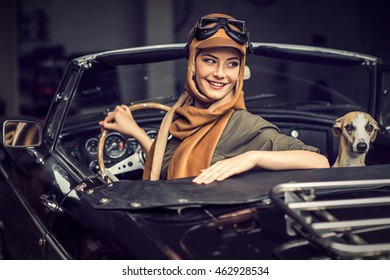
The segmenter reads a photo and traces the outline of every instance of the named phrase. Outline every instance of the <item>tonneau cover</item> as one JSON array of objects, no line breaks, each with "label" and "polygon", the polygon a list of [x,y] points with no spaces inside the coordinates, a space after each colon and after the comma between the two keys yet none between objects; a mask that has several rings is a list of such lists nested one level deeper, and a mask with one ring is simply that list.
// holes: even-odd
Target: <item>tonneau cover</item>
[{"label": "tonneau cover", "polygon": [[390,165],[377,165],[373,166],[319,169],[283,171],[253,171],[230,178],[222,182],[216,182],[209,185],[198,185],[191,183],[192,178],[188,178],[165,181],[129,181],[127,180],[115,182],[110,186],[106,185],[93,189],[93,192],[84,191],[83,196],[93,207],[99,209],[116,209],[120,210],[133,209],[141,209],[161,207],[170,207],[196,205],[224,205],[243,204],[261,201],[267,198],[271,188],[281,183],[296,182],[311,182],[357,180],[378,179],[385,179],[390,178]]}]

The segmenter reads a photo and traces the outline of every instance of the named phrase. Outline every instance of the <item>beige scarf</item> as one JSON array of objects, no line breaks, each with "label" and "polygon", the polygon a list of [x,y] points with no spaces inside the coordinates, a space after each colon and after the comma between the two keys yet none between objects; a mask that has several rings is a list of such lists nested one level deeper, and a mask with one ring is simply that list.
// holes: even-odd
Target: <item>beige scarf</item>
[{"label": "beige scarf", "polygon": [[242,56],[239,77],[233,91],[222,99],[214,103],[206,109],[202,109],[194,107],[194,99],[206,103],[210,102],[206,97],[199,92],[194,82],[196,53],[198,48],[202,48],[203,43],[207,41],[207,47],[210,47],[210,41],[220,47],[221,37],[224,44],[221,46],[226,46],[226,40],[228,39],[233,42],[231,45],[236,48],[241,47],[240,52],[246,54],[246,45],[241,46],[235,43],[228,36],[222,28],[216,34],[205,40],[201,41],[193,39],[189,47],[189,54],[187,74],[187,78],[185,86],[186,92],[184,92],[166,115],[162,122],[158,135],[153,143],[148,155],[143,177],[144,180],[158,180],[160,177],[162,162],[166,146],[169,133],[182,141],[172,158],[168,168],[168,179],[196,176],[204,169],[210,166],[214,151],[222,133],[231,116],[236,109],[245,109],[244,96],[242,89],[246,55]]}]

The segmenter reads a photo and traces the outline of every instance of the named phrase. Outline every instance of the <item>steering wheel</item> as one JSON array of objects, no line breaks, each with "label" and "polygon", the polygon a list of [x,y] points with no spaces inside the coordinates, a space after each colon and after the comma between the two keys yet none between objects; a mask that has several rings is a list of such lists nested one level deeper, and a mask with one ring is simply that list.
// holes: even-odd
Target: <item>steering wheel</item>
[{"label": "steering wheel", "polygon": [[[108,134],[108,130],[104,129],[103,128],[98,142],[97,157],[98,164],[100,172],[103,174],[103,178],[107,172],[108,169],[112,174],[116,175],[124,173],[135,170],[144,169],[145,161],[142,157],[142,151],[140,148],[132,155],[110,167],[106,169],[104,161],[104,146],[106,138]],[[131,112],[144,109],[152,109],[161,110],[166,112],[170,110],[170,106],[158,103],[150,102],[143,103],[139,103],[128,106]]]}]

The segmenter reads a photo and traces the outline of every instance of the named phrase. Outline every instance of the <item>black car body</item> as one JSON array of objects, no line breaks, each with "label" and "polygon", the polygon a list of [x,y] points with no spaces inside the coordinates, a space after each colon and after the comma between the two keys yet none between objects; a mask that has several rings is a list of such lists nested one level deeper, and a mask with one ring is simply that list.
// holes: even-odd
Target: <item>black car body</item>
[{"label": "black car body", "polygon": [[[190,178],[153,182],[140,180],[145,157],[135,139],[110,131],[105,139],[103,161],[107,170],[103,173],[97,159],[101,129],[97,123],[117,104],[130,104],[147,96],[149,101],[172,105],[183,90],[187,62],[183,44],[144,47],[96,53],[71,60],[45,120],[22,120],[17,118],[4,122],[3,141],[0,150],[0,252],[1,258],[20,259],[245,259],[390,258],[389,240],[390,126],[389,68],[373,56],[337,50],[291,45],[253,43],[253,52],[249,57],[247,79],[244,87],[247,109],[274,123],[285,133],[316,147],[333,163],[337,156],[338,140],[333,138],[331,131],[334,120],[348,112],[357,110],[368,112],[377,120],[380,127],[377,138],[367,158],[365,167],[310,170],[276,171],[256,170],[205,186],[193,185]],[[136,119],[153,139],[165,114],[159,109],[133,112]],[[36,129],[32,142],[21,136],[22,142],[14,145],[7,140],[8,126],[22,124]],[[362,216],[362,220],[356,221],[356,216]]]}]

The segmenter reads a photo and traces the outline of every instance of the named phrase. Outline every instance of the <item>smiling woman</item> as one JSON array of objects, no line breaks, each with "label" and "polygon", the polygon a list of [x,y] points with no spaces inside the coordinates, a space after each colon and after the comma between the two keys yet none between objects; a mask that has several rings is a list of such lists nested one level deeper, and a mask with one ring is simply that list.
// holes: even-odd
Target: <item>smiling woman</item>
[{"label": "smiling woman", "polygon": [[[249,170],[256,167],[276,170],[285,169],[329,168],[328,160],[318,153],[318,149],[306,145],[297,139],[281,134],[277,127],[258,116],[254,116],[246,111],[243,89],[243,84],[247,54],[251,47],[245,23],[223,14],[211,14],[201,18],[190,31],[188,43],[186,47],[188,60],[187,77],[185,84],[185,91],[163,120],[156,141],[152,142],[134,120],[130,111],[123,106],[110,113],[104,121],[100,123],[104,128],[115,128],[119,131],[126,132],[139,141],[148,155],[143,177],[147,180],[171,179],[195,176],[193,182],[199,184],[209,184]],[[168,142],[169,133],[172,136]]]}]

